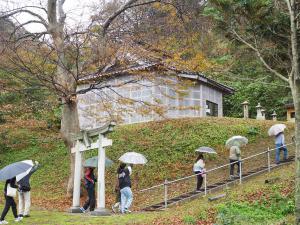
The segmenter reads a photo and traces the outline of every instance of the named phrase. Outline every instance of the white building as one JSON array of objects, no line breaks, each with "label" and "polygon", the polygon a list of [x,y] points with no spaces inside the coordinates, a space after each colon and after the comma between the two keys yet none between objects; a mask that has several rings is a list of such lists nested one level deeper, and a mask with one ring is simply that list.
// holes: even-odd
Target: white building
[{"label": "white building", "polygon": [[[126,124],[136,123],[168,118],[201,117],[210,116],[223,117],[223,96],[226,94],[233,94],[234,90],[231,88],[206,77],[200,73],[181,71],[167,66],[159,62],[155,63],[151,62],[139,61],[134,64],[125,64],[128,66],[113,66],[109,68],[104,72],[86,77],[80,80],[78,87],[78,105],[78,110],[81,128],[85,129],[98,127],[112,117],[121,119],[120,122]],[[184,89],[176,87],[180,81],[189,81]],[[158,109],[162,114],[156,112],[153,108]],[[85,90],[92,88],[92,90],[87,92]]]}]

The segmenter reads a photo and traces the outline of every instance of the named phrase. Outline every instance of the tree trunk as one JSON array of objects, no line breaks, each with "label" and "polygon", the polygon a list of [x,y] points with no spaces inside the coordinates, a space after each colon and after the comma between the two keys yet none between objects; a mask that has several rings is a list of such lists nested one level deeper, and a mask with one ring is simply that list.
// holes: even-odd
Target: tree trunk
[{"label": "tree trunk", "polygon": [[293,93],[293,98],[295,110],[295,140],[296,144],[295,161],[296,166],[295,169],[296,169],[295,174],[295,218],[296,216],[295,224],[299,225],[300,223],[300,82],[296,80],[294,84]]},{"label": "tree trunk", "polygon": [[72,195],[73,185],[74,172],[75,160],[73,154],[71,153],[71,149],[74,145],[74,143],[73,139],[79,132],[79,123],[77,107],[76,101],[72,101],[65,104],[64,105],[62,111],[61,130],[61,134],[65,144],[69,151],[70,157],[70,176],[68,181],[67,190],[67,195],[70,196]]},{"label": "tree trunk", "polygon": [[71,152],[71,148],[74,147],[74,137],[78,134],[79,130],[79,122],[76,99],[73,99],[73,97],[76,92],[76,80],[70,72],[66,69],[67,61],[65,57],[65,51],[66,47],[64,30],[66,15],[63,9],[63,5],[65,1],[52,0],[48,0],[48,12],[47,10],[49,24],[48,29],[50,36],[52,37],[57,56],[57,71],[55,79],[56,84],[55,85],[59,93],[62,97],[62,101],[63,109],[62,107],[61,130],[61,135],[64,142],[69,151],[70,157],[70,175],[67,188],[67,193],[70,197],[73,189],[74,169],[75,160]]}]

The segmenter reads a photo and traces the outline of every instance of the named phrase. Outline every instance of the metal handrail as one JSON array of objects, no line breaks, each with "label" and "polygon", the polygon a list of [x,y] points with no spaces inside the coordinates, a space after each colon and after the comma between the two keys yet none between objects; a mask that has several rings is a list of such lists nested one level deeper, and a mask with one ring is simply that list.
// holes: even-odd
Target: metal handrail
[{"label": "metal handrail", "polygon": [[[145,189],[140,190],[139,192],[143,192],[160,187],[171,184],[184,180],[194,177],[198,176],[198,174],[194,174],[192,175],[191,175],[177,179],[172,181],[168,181],[161,184],[156,185]],[[244,161],[258,156],[261,155],[265,154],[269,152],[275,151],[277,149],[275,148],[271,149],[269,149],[266,151],[261,152],[242,159],[239,161]],[[205,174],[207,174],[219,169],[230,166],[231,165],[236,163],[237,162],[233,162],[231,163],[225,164],[218,167],[213,168],[209,170],[205,171]],[[282,146],[285,146],[283,147],[289,146],[295,143],[293,142],[290,143]]]}]

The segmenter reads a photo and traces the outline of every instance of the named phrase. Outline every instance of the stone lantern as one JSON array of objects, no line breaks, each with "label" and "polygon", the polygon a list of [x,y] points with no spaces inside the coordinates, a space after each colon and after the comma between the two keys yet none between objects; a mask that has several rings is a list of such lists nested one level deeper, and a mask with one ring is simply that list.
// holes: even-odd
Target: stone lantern
[{"label": "stone lantern", "polygon": [[261,109],[262,117],[263,120],[267,119],[265,117],[266,112],[265,114],[266,110],[265,109]]},{"label": "stone lantern", "polygon": [[257,110],[257,114],[256,119],[259,120],[265,120],[265,118],[264,114],[265,110],[263,110],[261,105],[260,104],[259,102],[258,105],[256,107]]},{"label": "stone lantern", "polygon": [[274,109],[272,116],[271,114],[273,121],[277,121],[277,115],[275,111]]},{"label": "stone lantern", "polygon": [[241,104],[243,105],[244,119],[250,118],[249,117],[249,102],[247,101],[245,101]]}]

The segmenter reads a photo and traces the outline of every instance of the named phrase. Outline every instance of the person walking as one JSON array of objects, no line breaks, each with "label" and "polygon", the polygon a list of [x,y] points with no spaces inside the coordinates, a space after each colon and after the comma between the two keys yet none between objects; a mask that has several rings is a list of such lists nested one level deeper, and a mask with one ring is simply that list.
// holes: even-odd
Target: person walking
[{"label": "person walking", "polygon": [[194,173],[197,174],[197,182],[196,191],[199,192],[201,188],[203,182],[203,178],[205,169],[204,170],[205,165],[204,158],[203,154],[199,154],[194,164],[193,169]]},{"label": "person walking", "polygon": [[129,213],[131,212],[129,209],[131,205],[133,200],[133,196],[131,188],[131,181],[130,176],[132,172],[132,166],[128,166],[126,169],[126,165],[125,163],[121,163],[118,169],[118,177],[119,185],[121,196],[121,213]]},{"label": "person walking", "polygon": [[239,147],[237,146],[231,146],[230,149],[229,162],[230,160],[230,179],[234,179],[234,168],[236,164],[237,166],[237,174],[239,177],[240,171],[241,156],[241,152]]},{"label": "person walking", "polygon": [[84,179],[85,187],[88,193],[88,198],[85,203],[80,209],[84,214],[89,207],[90,211],[94,211],[96,203],[95,196],[95,185],[96,179],[94,173],[93,168],[86,168]]},{"label": "person walking", "polygon": [[14,177],[14,178],[6,180],[6,182],[4,188],[5,206],[2,212],[0,220],[0,224],[8,224],[7,220],[6,222],[5,219],[5,218],[11,206],[15,221],[16,222],[18,222],[22,220],[23,219],[22,217],[18,217],[17,211],[17,207],[13,197],[8,195],[8,188],[16,188],[17,190],[18,186],[16,184],[16,177]]},{"label": "person walking", "polygon": [[39,164],[36,160],[35,163],[35,164],[27,175],[17,182],[19,186],[18,190],[19,192],[18,196],[19,198],[19,208],[18,206],[19,212],[19,217],[29,217],[31,202],[31,193],[30,178],[34,172],[36,172],[40,165]]},{"label": "person walking", "polygon": [[275,143],[276,149],[275,160],[276,164],[279,164],[280,162],[280,153],[282,149],[283,152],[283,160],[287,160],[288,155],[288,151],[286,146],[285,143],[285,137],[283,132],[281,132],[275,136]]}]

